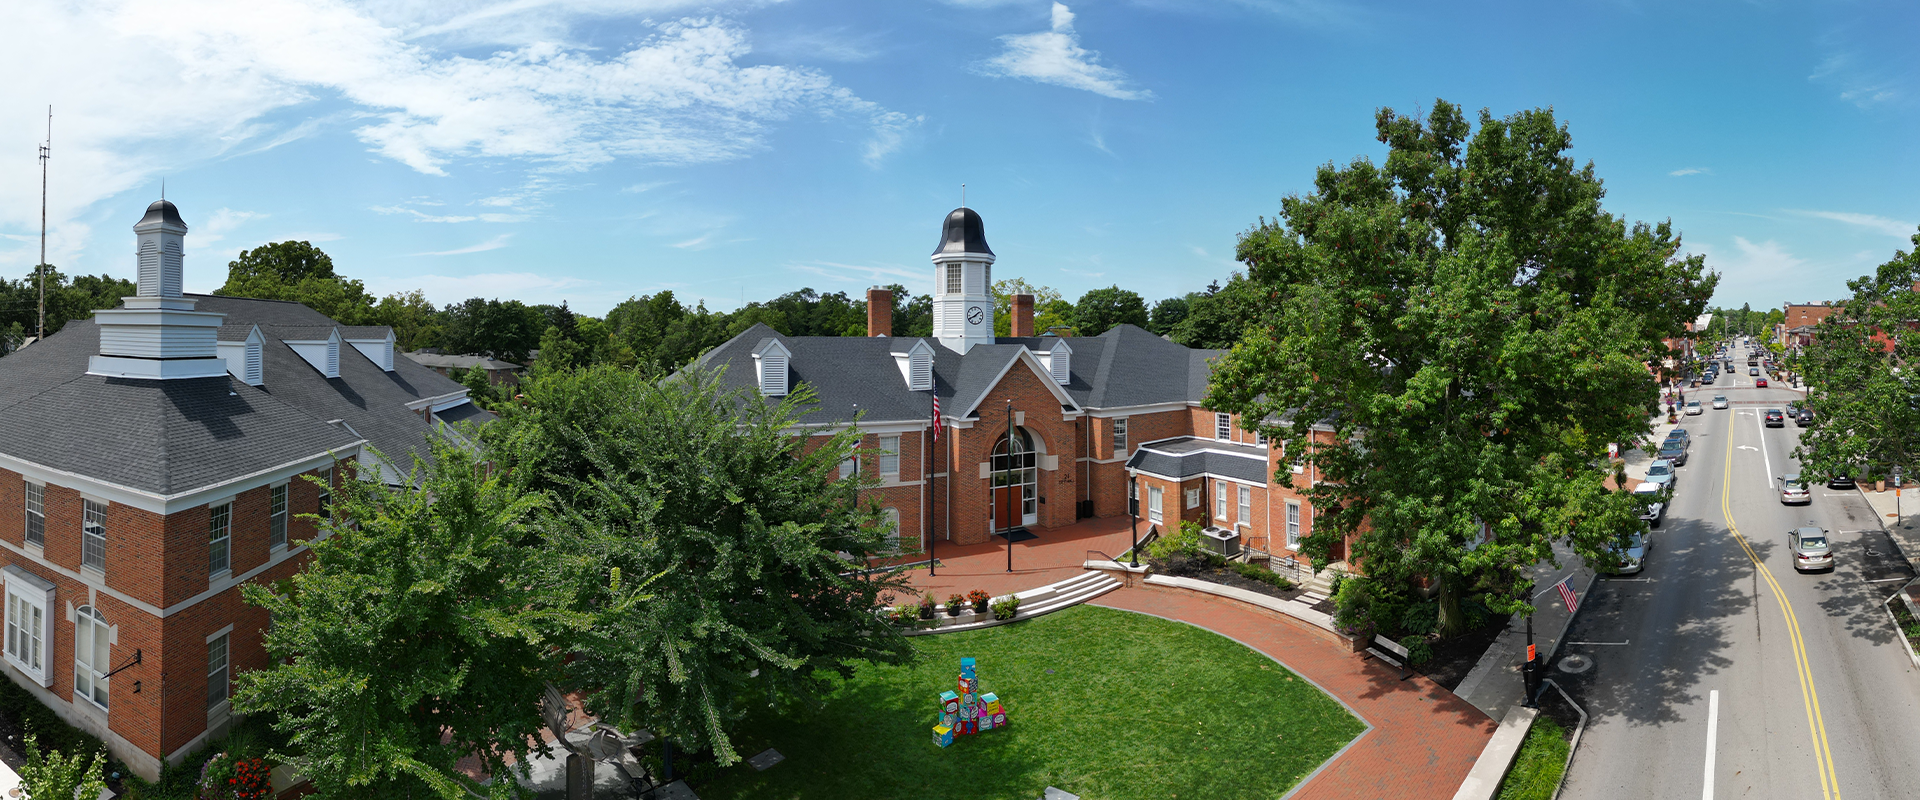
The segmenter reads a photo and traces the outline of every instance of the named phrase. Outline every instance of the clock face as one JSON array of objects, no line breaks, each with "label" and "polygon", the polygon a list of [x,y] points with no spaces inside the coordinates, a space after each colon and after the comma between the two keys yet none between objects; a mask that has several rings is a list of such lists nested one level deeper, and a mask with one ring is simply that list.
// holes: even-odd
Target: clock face
[{"label": "clock face", "polygon": [[984,318],[984,314],[981,308],[976,306],[969,309],[967,313],[967,319],[970,324],[977,325],[981,324]]}]

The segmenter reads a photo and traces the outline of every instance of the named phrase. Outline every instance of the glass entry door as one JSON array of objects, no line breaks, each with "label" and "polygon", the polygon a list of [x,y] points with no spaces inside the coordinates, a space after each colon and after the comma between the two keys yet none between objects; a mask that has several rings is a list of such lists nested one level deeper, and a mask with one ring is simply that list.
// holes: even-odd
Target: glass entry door
[{"label": "glass entry door", "polygon": [[1037,454],[1030,435],[1022,428],[1017,430],[1009,453],[1009,439],[1003,436],[997,444],[991,457],[990,469],[992,517],[996,531],[1023,525],[1037,524]]}]

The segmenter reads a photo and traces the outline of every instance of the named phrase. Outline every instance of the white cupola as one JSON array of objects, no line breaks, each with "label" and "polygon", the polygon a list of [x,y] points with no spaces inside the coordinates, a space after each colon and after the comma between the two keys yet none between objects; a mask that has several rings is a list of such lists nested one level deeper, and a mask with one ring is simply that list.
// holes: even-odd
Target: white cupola
[{"label": "white cupola", "polygon": [[946,218],[940,243],[931,257],[935,267],[935,283],[933,333],[935,339],[951,350],[964,353],[974,345],[994,343],[994,301],[991,291],[991,266],[996,260],[984,237],[984,226],[980,216],[971,209],[963,207],[954,210]]},{"label": "white cupola", "polygon": [[218,351],[218,333],[224,314],[194,311],[196,301],[183,296],[183,241],[188,229],[174,205],[163,199],[150,205],[144,217],[133,227],[137,237],[137,295],[123,299],[121,307],[94,312],[100,332],[100,353],[90,359],[88,374],[122,378],[169,380],[224,376],[228,373],[227,364]]}]

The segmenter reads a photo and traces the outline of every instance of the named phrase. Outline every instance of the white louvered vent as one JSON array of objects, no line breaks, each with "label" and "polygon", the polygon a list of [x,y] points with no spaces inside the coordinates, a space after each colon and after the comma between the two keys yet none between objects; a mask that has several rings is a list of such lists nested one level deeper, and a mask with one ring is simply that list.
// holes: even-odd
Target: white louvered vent
[{"label": "white louvered vent", "polygon": [[338,378],[340,357],[339,350],[339,341],[338,336],[328,339],[326,352],[325,375],[329,378]]},{"label": "white louvered vent", "polygon": [[249,385],[260,386],[264,384],[263,371],[263,346],[257,334],[245,343],[244,362],[242,380]]},{"label": "white louvered vent", "polygon": [[909,391],[925,391],[933,388],[933,360],[932,353],[922,346],[916,349],[911,355],[909,361]]},{"label": "white louvered vent", "polygon": [[183,252],[181,240],[177,237],[167,237],[164,242],[159,273],[159,288],[161,297],[178,297],[182,295],[183,267]]},{"label": "white louvered vent", "polygon": [[141,241],[138,256],[137,294],[141,296],[158,296],[160,292],[160,284],[161,262],[158,242],[152,238]]},{"label": "white louvered vent", "polygon": [[764,396],[785,396],[788,392],[788,372],[787,355],[779,353],[769,353],[762,356],[760,364],[760,388]]},{"label": "white louvered vent", "polygon": [[1057,384],[1066,385],[1070,383],[1070,374],[1071,350],[1064,340],[1058,340],[1052,343],[1047,361],[1049,373]]}]

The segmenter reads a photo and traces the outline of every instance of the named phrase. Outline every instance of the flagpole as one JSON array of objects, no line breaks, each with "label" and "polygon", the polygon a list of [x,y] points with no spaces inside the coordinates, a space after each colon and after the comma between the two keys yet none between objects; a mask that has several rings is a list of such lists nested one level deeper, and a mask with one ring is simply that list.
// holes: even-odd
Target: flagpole
[{"label": "flagpole", "polygon": [[[930,431],[934,444],[938,442],[938,422],[936,390],[937,390],[937,378],[929,388],[930,410]],[[927,531],[929,563],[929,577],[936,576],[937,559],[935,555],[935,543],[936,537],[929,526]],[[932,495],[931,485],[932,471],[931,459],[925,466],[927,478],[925,495],[930,505]],[[923,519],[932,520],[931,512],[923,514]],[[923,448],[923,452],[931,453],[933,448]]]}]

